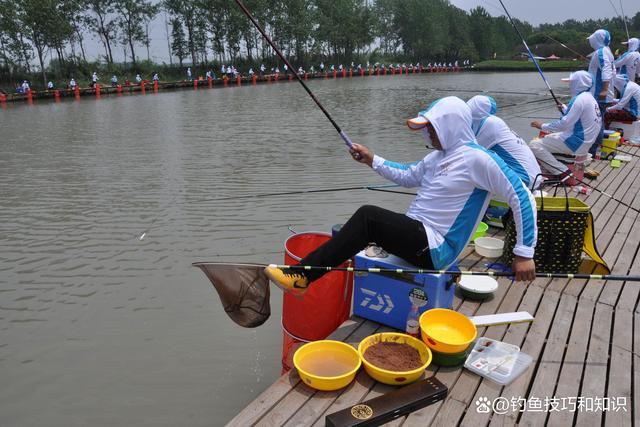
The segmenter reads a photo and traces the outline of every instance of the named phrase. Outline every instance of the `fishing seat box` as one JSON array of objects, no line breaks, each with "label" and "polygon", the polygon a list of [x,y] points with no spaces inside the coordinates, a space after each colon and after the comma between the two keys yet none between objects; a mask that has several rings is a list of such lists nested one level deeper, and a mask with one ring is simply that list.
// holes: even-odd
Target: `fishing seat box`
[{"label": "fishing seat box", "polygon": [[632,122],[630,121],[619,122],[621,121],[614,121],[610,124],[609,129],[619,131],[621,131],[623,137],[627,140],[633,139],[638,141],[640,138],[640,120],[636,120]]},{"label": "fishing seat box", "polygon": [[[403,332],[406,330],[407,318],[412,308],[412,303],[409,297],[414,288],[424,291],[427,299],[426,304],[418,308],[420,314],[427,310],[434,308],[451,308],[453,303],[455,288],[455,280],[451,275],[399,273],[393,272],[370,273],[356,272],[354,281],[353,302],[353,314],[397,329]],[[419,269],[400,258],[389,254],[387,258],[377,258],[367,257],[362,251],[355,256],[355,267],[360,269],[373,268],[398,269]],[[455,264],[448,270],[457,270]]]}]

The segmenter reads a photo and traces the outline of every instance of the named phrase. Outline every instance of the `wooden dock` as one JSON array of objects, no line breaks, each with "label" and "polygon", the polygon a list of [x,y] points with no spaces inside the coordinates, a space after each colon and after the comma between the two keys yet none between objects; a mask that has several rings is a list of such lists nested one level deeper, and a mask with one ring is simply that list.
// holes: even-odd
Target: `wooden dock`
[{"label": "wooden dock", "polygon": [[[96,97],[137,93],[183,89],[216,88],[275,83],[296,81],[295,75],[291,73],[281,73],[283,74],[247,75],[239,75],[235,78],[227,76],[210,80],[201,78],[192,80],[168,81],[160,81],[155,87],[152,81],[146,80],[142,82],[116,86],[100,83],[100,89],[98,93],[94,87],[85,87],[75,90],[68,88],[60,88],[48,90],[32,91],[30,95],[19,93],[13,93],[3,94],[0,90],[0,105],[9,102],[31,102],[35,100],[58,100],[65,98]],[[441,73],[455,73],[472,70],[472,68],[440,69],[424,67],[416,68],[390,69],[350,70],[307,73],[299,75],[303,80],[316,79],[330,79],[381,76],[407,76],[412,74]]]},{"label": "wooden dock", "polygon": [[[428,367],[426,376],[434,375],[449,387],[447,399],[386,424],[392,426],[501,426],[505,425],[548,426],[632,426],[640,420],[640,311],[638,304],[640,283],[553,279],[539,279],[530,283],[511,283],[506,279],[499,279],[500,287],[493,298],[481,303],[455,297],[454,308],[468,316],[527,310],[536,317],[532,324],[516,324],[479,328],[478,335],[515,344],[534,359],[533,364],[515,381],[504,387],[462,368],[440,368],[434,365]],[[394,388],[374,381],[362,369],[348,388],[334,392],[317,392],[301,382],[294,369],[269,387],[227,424],[231,426],[324,426],[326,415],[388,392]],[[640,223],[637,212],[593,190],[589,195],[578,196],[592,206],[598,247],[615,274],[640,274]],[[592,185],[635,208],[640,209],[640,158],[634,157],[632,161],[615,170],[605,161],[595,161],[589,166],[602,174]],[[332,339],[342,340],[356,346],[364,337],[387,328],[373,322],[353,317],[331,335]],[[483,269],[486,262],[468,248],[462,255],[461,267]],[[481,412],[477,403],[485,398],[491,403],[497,399],[510,404],[507,410]],[[622,146],[625,151],[640,155],[640,149]],[[523,411],[518,409],[526,398],[528,408]],[[602,404],[607,404],[609,409],[603,411]]]}]

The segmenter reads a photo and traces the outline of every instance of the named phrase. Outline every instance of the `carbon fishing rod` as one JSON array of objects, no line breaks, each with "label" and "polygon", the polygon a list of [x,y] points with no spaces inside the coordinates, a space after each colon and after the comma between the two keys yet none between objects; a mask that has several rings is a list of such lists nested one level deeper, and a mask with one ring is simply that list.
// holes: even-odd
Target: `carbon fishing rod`
[{"label": "carbon fishing rod", "polygon": [[560,112],[562,112],[562,105],[556,97],[543,72],[539,64],[526,42],[526,41],[518,28],[512,18],[502,0],[498,0],[502,6],[512,25],[516,31],[527,51],[531,59],[535,65],[537,69],[548,89],[556,104],[556,105]]},{"label": "carbon fishing rod", "polygon": [[577,55],[582,58],[586,60],[590,59],[588,58],[584,55],[568,47],[568,46],[561,42],[551,37],[547,34],[544,34],[547,38],[559,44],[566,49]]},{"label": "carbon fishing rod", "polygon": [[627,23],[626,16],[625,16],[622,4],[622,0],[619,0],[620,8],[622,17],[624,24],[627,37],[627,41],[630,38]]},{"label": "carbon fishing rod", "polygon": [[[640,213],[640,210],[624,202],[586,182],[577,178],[572,174],[571,174],[566,178],[570,177],[574,179],[581,184],[586,186],[619,204],[628,208],[636,212]],[[416,193],[406,192],[401,191],[389,190],[382,188],[366,188],[369,190],[389,193],[416,196]],[[563,171],[554,166],[550,165],[543,161],[538,159],[538,161],[545,164],[548,168],[561,172]]]},{"label": "carbon fishing rod", "polygon": [[[438,274],[470,276],[514,277],[514,272],[481,271],[461,270],[462,271],[450,270],[420,269],[368,268],[346,267],[315,266],[299,265],[287,265],[269,264],[269,267],[277,268],[285,270],[325,271],[342,271],[360,273],[397,273],[401,274],[405,273],[414,274]],[[622,275],[607,275],[571,273],[536,273],[535,278],[548,278],[553,279],[557,278],[570,279],[598,280],[613,281],[629,281],[640,282],[640,276]],[[194,263],[195,266],[200,263]]]},{"label": "carbon fishing rod", "polygon": [[[615,12],[622,21],[625,27],[626,34],[628,39],[630,38],[627,26],[626,20],[622,14],[618,12],[618,11],[615,5],[612,0],[609,0],[610,5],[611,5]],[[621,0],[620,0],[620,5],[622,11],[622,4]]]},{"label": "carbon fishing rod", "polygon": [[[626,207],[636,212],[640,213],[640,210],[624,202],[588,183],[583,180],[579,179],[572,174],[574,173],[570,173],[567,177],[568,178],[570,177],[581,184],[586,186],[606,197],[616,202],[621,205]],[[546,165],[546,166],[559,172],[563,172],[563,171],[539,159],[537,160]]]},{"label": "carbon fishing rod", "polygon": [[[294,75],[298,81],[331,123],[347,146],[350,148],[354,145],[347,135],[340,127],[319,101],[300,76],[294,72]],[[251,21],[256,28],[288,67],[292,72],[294,68],[275,44],[265,32],[260,25],[245,6],[241,0],[235,0],[236,4],[241,8],[244,13]]]},{"label": "carbon fishing rod", "polygon": [[[384,188],[397,187],[397,184],[383,184],[381,185],[373,185],[345,187],[322,189],[303,190],[279,192],[266,193],[247,195],[200,199],[195,203],[213,202],[228,201],[233,200],[259,198],[305,194],[336,192],[357,190],[361,190],[365,189],[370,190],[375,190],[379,188]],[[161,210],[161,213],[156,216],[144,232],[139,236],[139,240],[143,240],[147,234],[162,214],[163,210]],[[169,205],[173,204],[173,201],[169,203]]]}]

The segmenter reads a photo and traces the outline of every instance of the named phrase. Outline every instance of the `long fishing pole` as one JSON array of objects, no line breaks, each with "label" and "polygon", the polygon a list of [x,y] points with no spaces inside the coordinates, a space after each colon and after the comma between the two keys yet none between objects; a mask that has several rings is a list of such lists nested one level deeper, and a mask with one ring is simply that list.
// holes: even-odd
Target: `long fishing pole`
[{"label": "long fishing pole", "polygon": [[[610,5],[611,5],[615,12],[621,20],[622,20],[625,27],[626,32],[627,36],[627,39],[629,39],[629,34],[626,22],[626,20],[618,11],[615,5],[612,0],[609,0]],[[622,10],[622,4],[620,0],[620,5]]]},{"label": "long fishing pole", "polygon": [[[586,186],[619,204],[628,208],[636,212],[640,213],[640,210],[626,203],[603,191],[591,185],[583,180],[577,179],[572,173],[567,177],[571,177],[581,184]],[[381,188],[366,188],[369,190],[389,193],[416,196],[416,193],[406,192],[401,191],[389,190]],[[545,164],[546,166],[559,172],[563,171],[541,160],[538,161]]]},{"label": "long fishing pole", "polygon": [[582,58],[586,60],[588,60],[588,58],[584,55],[568,47],[568,46],[561,42],[551,37],[548,34],[544,34],[547,38],[559,44],[566,49],[577,55]]},{"label": "long fishing pole", "polygon": [[548,89],[556,104],[556,105],[560,112],[562,112],[562,105],[556,97],[543,72],[539,64],[526,42],[526,41],[510,15],[502,0],[499,0],[512,25],[516,31],[527,51],[532,61],[535,65],[537,69]]},{"label": "long fishing pole", "polygon": [[[583,180],[579,179],[572,174],[571,172],[567,178],[571,177],[572,178],[579,183],[588,187],[606,197],[616,202],[621,205],[626,207],[636,212],[640,213],[640,210],[624,202],[588,183]],[[563,171],[539,159],[537,160],[543,163],[548,167],[553,169],[559,172],[563,172]]]},{"label": "long fishing pole", "polygon": [[628,40],[630,38],[627,23],[626,16],[625,16],[622,4],[622,0],[619,0],[620,7],[621,11],[622,18],[624,23],[626,34]]},{"label": "long fishing pole", "polygon": [[[471,276],[513,277],[514,272],[479,271],[463,270],[459,271],[453,270],[417,269],[371,268],[343,267],[318,266],[296,265],[286,265],[270,264],[268,266],[285,270],[330,271],[341,271],[361,273],[397,273],[401,274],[405,273],[416,274],[439,274]],[[552,278],[577,279],[594,280],[617,281],[629,281],[640,282],[640,276],[622,275],[607,275],[571,273],[535,273],[536,278]],[[195,263],[192,265],[197,266],[205,263]]]},{"label": "long fishing pole", "polygon": [[[331,123],[339,134],[342,139],[349,148],[351,148],[353,144],[349,137],[347,135],[339,126],[323,106],[298,74],[294,72],[294,75],[298,81]],[[288,67],[292,72],[294,69],[290,62],[285,57],[283,54],[265,32],[260,25],[245,6],[241,0],[235,0],[236,4],[241,8],[244,13],[251,21],[256,28]]]},{"label": "long fishing pole", "polygon": [[[383,184],[381,185],[371,185],[320,189],[302,190],[292,191],[276,192],[256,194],[237,196],[233,196],[213,198],[207,198],[198,200],[197,203],[226,201],[244,199],[259,198],[305,194],[332,192],[336,192],[367,189],[368,190],[374,190],[381,188],[397,187],[397,184]],[[153,228],[153,226],[162,214],[160,212],[153,220],[150,224],[139,237],[139,240],[143,240],[148,232]],[[168,204],[173,204],[173,201]]]}]

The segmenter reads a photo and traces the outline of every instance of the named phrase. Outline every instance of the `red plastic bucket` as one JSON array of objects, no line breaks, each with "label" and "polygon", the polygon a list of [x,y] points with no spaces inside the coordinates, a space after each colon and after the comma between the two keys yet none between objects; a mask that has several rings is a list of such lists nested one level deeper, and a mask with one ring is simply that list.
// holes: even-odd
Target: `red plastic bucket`
[{"label": "red plastic bucket", "polygon": [[290,333],[284,326],[282,326],[283,334],[282,363],[281,376],[294,367],[293,361],[293,357],[297,349],[303,345],[312,341],[305,340]]},{"label": "red plastic bucket", "polygon": [[[353,273],[342,271],[332,271],[315,281],[311,285],[301,298],[285,293],[283,303],[283,327],[292,334],[306,340],[317,340],[324,339],[342,324],[350,316],[353,285]],[[285,242],[285,264],[290,265],[296,264],[304,257],[330,239],[331,235],[327,233],[317,232],[302,232],[289,237]],[[350,265],[349,261],[340,266],[344,267]]]}]

